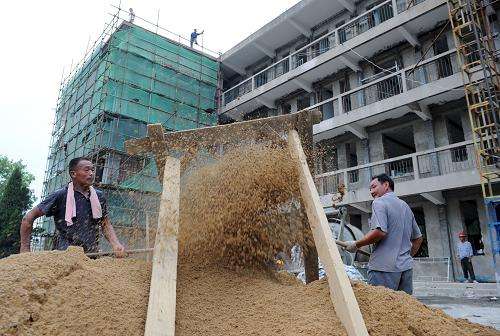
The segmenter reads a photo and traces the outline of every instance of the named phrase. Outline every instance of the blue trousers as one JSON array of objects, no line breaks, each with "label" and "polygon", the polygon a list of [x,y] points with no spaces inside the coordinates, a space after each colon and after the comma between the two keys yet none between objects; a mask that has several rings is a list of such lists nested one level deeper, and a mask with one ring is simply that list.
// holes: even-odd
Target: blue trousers
[{"label": "blue trousers", "polygon": [[383,286],[392,289],[396,291],[403,291],[412,296],[413,290],[412,269],[406,271],[400,272],[387,272],[371,270],[368,271],[368,284],[375,286]]}]

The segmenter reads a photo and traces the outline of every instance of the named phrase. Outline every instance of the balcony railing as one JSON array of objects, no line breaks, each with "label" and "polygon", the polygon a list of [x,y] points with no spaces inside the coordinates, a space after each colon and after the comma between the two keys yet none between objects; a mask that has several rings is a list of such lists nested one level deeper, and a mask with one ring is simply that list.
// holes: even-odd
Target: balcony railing
[{"label": "balcony railing", "polygon": [[413,181],[419,179],[424,180],[429,177],[442,176],[462,171],[472,170],[476,169],[476,159],[474,146],[471,140],[458,143],[434,149],[367,164],[341,170],[320,174],[315,177],[315,181],[320,195],[336,193],[339,185],[344,184],[349,191],[369,188],[368,187],[371,177],[382,173],[386,173],[393,178],[395,182]]},{"label": "balcony railing", "polygon": [[335,115],[353,111],[357,109],[394,96],[415,88],[455,74],[459,72],[456,57],[456,50],[453,49],[425,60],[414,69],[413,65],[398,71],[385,71],[389,74],[367,83],[354,89],[320,102],[307,108],[309,109],[318,108],[322,110],[324,105],[334,103],[338,105],[334,107]]},{"label": "balcony railing", "polygon": [[426,0],[387,0],[325,35],[322,36],[283,59],[278,61],[249,78],[224,92],[224,106],[240,97],[294,69],[315,58],[329,50],[358,36],[377,26],[395,16],[395,6],[398,14],[410,7]]},{"label": "balcony railing", "polygon": [[365,13],[359,16],[353,20],[346,24],[342,26],[338,29],[339,38],[339,42],[343,43],[373,28],[383,22],[386,21],[394,16],[393,3],[390,1],[384,3]]},{"label": "balcony railing", "polygon": [[397,8],[397,12],[400,13],[404,11],[405,11],[411,7],[416,5],[426,0],[396,0]]}]

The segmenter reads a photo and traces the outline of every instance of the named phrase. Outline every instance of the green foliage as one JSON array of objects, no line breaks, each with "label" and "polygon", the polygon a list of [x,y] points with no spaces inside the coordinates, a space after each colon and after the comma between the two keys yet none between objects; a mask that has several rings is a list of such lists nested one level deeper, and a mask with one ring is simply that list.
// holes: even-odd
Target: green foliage
[{"label": "green foliage", "polygon": [[7,180],[11,175],[16,167],[20,168],[22,175],[22,179],[25,185],[29,186],[32,181],[34,180],[34,176],[26,170],[26,166],[20,161],[15,162],[9,159],[5,155],[0,155],[0,198],[3,193]]},{"label": "green foliage", "polygon": [[0,196],[0,259],[14,253],[18,253],[20,246],[20,234],[19,230],[21,221],[24,214],[30,207],[32,203],[32,194],[23,178],[22,167],[16,166],[10,176],[5,183],[3,192]]}]

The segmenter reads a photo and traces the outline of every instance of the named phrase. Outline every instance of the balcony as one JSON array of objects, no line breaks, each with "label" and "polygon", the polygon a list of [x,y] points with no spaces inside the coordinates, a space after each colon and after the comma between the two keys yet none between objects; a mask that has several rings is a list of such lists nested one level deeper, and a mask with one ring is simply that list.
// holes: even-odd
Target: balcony
[{"label": "balcony", "polygon": [[464,95],[462,90],[463,82],[457,60],[456,50],[453,49],[423,61],[418,66],[412,65],[401,70],[391,71],[386,75],[347,92],[313,105],[309,109],[317,108],[321,110],[325,119],[314,127],[315,140],[318,141],[340,135],[348,131],[355,133],[358,137],[367,137],[363,132],[352,131],[353,129],[362,130],[366,127],[387,119],[400,117],[410,112],[414,112],[425,120],[431,118],[425,108],[428,105],[458,99]]},{"label": "balcony", "polygon": [[347,193],[343,203],[347,204],[370,201],[369,185],[371,177],[385,172],[394,179],[396,192],[400,196],[429,193],[444,190],[464,187],[479,184],[479,175],[476,169],[477,164],[474,146],[470,140],[451,145],[367,164],[317,175],[315,181],[324,206],[331,206],[331,195],[337,192],[338,185],[342,184],[346,185]]},{"label": "balcony", "polygon": [[[278,61],[256,74],[224,92],[221,113],[238,113],[243,114],[263,105],[272,106],[275,99],[280,97],[299,88],[311,91],[311,83],[323,77],[329,73],[333,73],[347,66],[356,69],[358,60],[354,59],[353,52],[369,57],[378,50],[407,39],[410,31],[417,33],[423,31],[424,27],[431,28],[440,20],[447,19],[447,13],[444,0],[430,0],[410,1],[411,6],[404,0],[387,0],[325,35],[315,40],[283,59]],[[237,106],[238,112],[234,111]]]}]

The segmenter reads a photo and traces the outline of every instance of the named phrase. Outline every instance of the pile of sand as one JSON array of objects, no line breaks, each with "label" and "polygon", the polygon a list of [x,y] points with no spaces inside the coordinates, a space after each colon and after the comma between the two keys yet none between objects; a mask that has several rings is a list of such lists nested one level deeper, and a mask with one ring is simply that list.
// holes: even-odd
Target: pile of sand
[{"label": "pile of sand", "polygon": [[[146,315],[150,273],[150,264],[136,260],[119,260],[108,258],[93,260],[86,258],[80,250],[72,249],[65,252],[49,252],[15,255],[0,261],[0,335],[143,335]],[[320,281],[305,286],[286,275],[245,272],[238,272],[218,267],[188,265],[181,260],[178,276],[176,334],[180,336],[206,335],[346,335],[344,330],[336,316],[329,298],[327,282]],[[500,335],[498,331],[462,320],[454,320],[442,312],[427,307],[406,294],[355,283],[354,290],[369,331],[371,335]]]},{"label": "pile of sand", "polygon": [[[274,273],[266,268],[278,252],[286,250],[295,242],[307,247],[311,245],[310,231],[306,229],[298,188],[297,175],[284,144],[249,144],[243,148],[226,150],[223,154],[187,170],[182,182],[179,243],[180,253],[177,284],[176,336],[204,335],[345,335],[345,331],[335,314],[325,281],[320,281],[306,286],[287,275]],[[65,252],[47,252],[12,256],[0,261],[0,335],[143,335],[147,306],[151,265],[138,260],[88,259],[81,250],[73,248]],[[498,331],[460,320],[455,320],[438,311],[426,307],[406,294],[356,283],[354,290],[371,335],[500,335]]]}]

